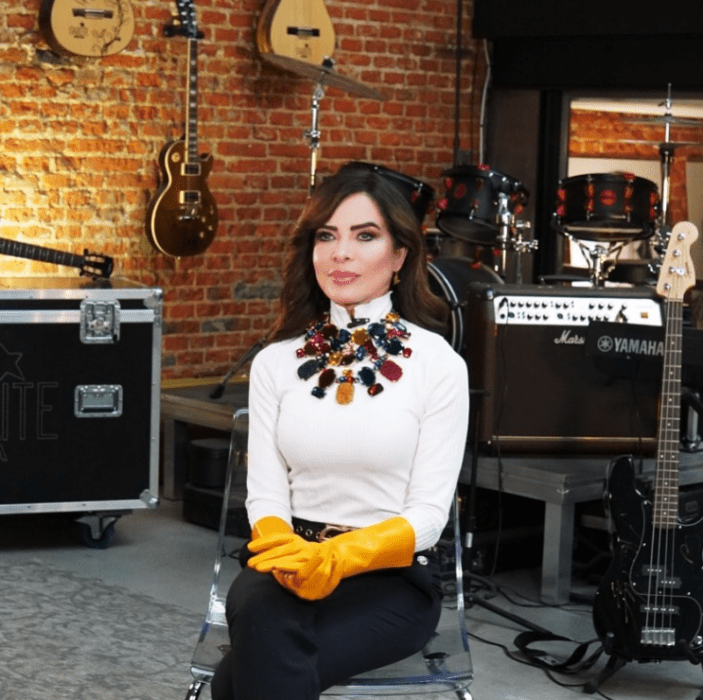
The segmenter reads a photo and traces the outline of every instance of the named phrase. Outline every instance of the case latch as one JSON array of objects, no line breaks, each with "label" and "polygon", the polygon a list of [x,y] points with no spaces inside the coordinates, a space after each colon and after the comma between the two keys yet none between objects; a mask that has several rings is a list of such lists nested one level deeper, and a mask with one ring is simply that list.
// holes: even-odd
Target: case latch
[{"label": "case latch", "polygon": [[106,301],[82,300],[80,307],[80,339],[83,344],[106,344],[115,343],[119,340],[120,330],[120,306],[118,300]]}]

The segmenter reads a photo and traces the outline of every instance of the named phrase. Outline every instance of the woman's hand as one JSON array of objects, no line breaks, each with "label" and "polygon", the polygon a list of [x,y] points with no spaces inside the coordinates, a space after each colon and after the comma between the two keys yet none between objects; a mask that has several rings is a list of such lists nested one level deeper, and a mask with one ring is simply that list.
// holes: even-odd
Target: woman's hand
[{"label": "woman's hand", "polygon": [[406,519],[398,516],[374,525],[342,534],[316,545],[299,560],[295,571],[274,568],[274,575],[280,583],[301,598],[308,600],[318,600],[329,596],[344,578],[369,571],[410,566],[413,560],[415,540],[415,532]]},{"label": "woman's hand", "polygon": [[248,562],[248,566],[260,572],[265,573],[276,571],[295,573],[314,556],[316,549],[321,545],[309,542],[293,532],[284,532],[274,533],[252,540],[248,546],[249,550],[256,554]]}]

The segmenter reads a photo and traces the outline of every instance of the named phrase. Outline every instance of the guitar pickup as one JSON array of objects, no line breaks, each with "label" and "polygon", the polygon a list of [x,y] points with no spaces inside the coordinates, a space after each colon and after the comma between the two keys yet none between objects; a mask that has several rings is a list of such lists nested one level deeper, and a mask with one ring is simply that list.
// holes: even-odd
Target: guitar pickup
[{"label": "guitar pickup", "polygon": [[644,605],[640,606],[640,612],[656,615],[680,615],[680,608],[677,606],[663,606]]},{"label": "guitar pickup", "polygon": [[201,168],[200,163],[196,162],[190,162],[188,163],[184,163],[182,167],[182,176],[201,176]]},{"label": "guitar pickup", "polygon": [[654,578],[656,585],[662,588],[672,590],[681,588],[681,579],[678,577],[668,577],[665,567],[649,565],[643,565],[641,569],[642,575],[647,578]]},{"label": "guitar pickup", "polygon": [[288,26],[287,29],[287,34],[289,35],[301,37],[320,37],[320,31],[318,28],[306,27],[300,27]]},{"label": "guitar pickup", "polygon": [[201,192],[197,190],[183,190],[179,192],[180,198],[180,204],[200,204],[201,200]]}]

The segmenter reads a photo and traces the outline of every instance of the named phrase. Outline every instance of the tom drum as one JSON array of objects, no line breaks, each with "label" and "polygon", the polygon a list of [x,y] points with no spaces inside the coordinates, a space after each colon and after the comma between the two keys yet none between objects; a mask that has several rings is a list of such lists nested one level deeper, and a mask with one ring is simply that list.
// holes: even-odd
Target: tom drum
[{"label": "tom drum", "polygon": [[401,173],[376,164],[359,161],[354,161],[347,164],[348,167],[356,167],[369,169],[377,173],[400,190],[411,206],[419,223],[422,224],[435,198],[435,192],[433,188],[421,181]]},{"label": "tom drum", "polygon": [[445,195],[437,204],[436,226],[449,235],[483,245],[492,245],[497,238],[499,226],[499,216],[503,213],[513,216],[520,213],[529,200],[529,194],[519,181],[507,175],[491,170],[484,166],[460,166],[444,172]]},{"label": "tom drum", "polygon": [[592,241],[611,242],[620,242],[651,237],[654,232],[659,209],[659,196],[656,184],[647,179],[624,173],[605,173],[572,176],[561,180],[557,196],[555,217],[558,227],[575,238]]}]

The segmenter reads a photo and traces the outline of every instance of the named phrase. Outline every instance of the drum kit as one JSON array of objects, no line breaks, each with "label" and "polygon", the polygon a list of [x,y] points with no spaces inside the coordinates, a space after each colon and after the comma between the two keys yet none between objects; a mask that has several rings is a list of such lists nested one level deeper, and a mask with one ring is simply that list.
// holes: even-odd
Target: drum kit
[{"label": "drum kit", "polygon": [[[662,170],[662,197],[653,181],[625,173],[606,173],[571,176],[560,180],[553,216],[553,225],[557,232],[581,248],[589,266],[587,279],[595,286],[602,286],[607,280],[630,283],[651,283],[656,280],[661,259],[667,247],[669,231],[667,216],[669,200],[671,164],[675,148],[683,143],[669,141],[671,125],[701,125],[700,121],[672,117],[670,87],[663,116],[645,122],[664,124],[664,141],[659,144]],[[436,204],[436,231],[427,233],[430,284],[434,292],[447,300],[452,310],[450,341],[458,352],[464,350],[463,311],[470,282],[504,283],[507,273],[507,257],[509,250],[515,253],[515,283],[521,284],[521,255],[537,250],[538,241],[524,235],[530,224],[519,218],[529,200],[529,193],[519,180],[481,164],[455,166],[443,172],[444,195]],[[326,87],[331,86],[365,98],[385,100],[381,93],[335,71],[333,59],[327,58],[319,65],[284,56],[266,55],[265,60],[277,67],[315,81],[311,104],[311,127],[304,134],[310,145],[309,193],[315,189],[320,136],[319,123],[320,102]],[[368,167],[393,183],[406,197],[422,225],[435,200],[435,190],[425,183],[396,171],[372,163],[356,162],[358,167]],[[639,261],[617,261],[623,246],[635,241],[650,242],[653,257]],[[477,251],[489,251],[489,266],[477,258]]]}]

